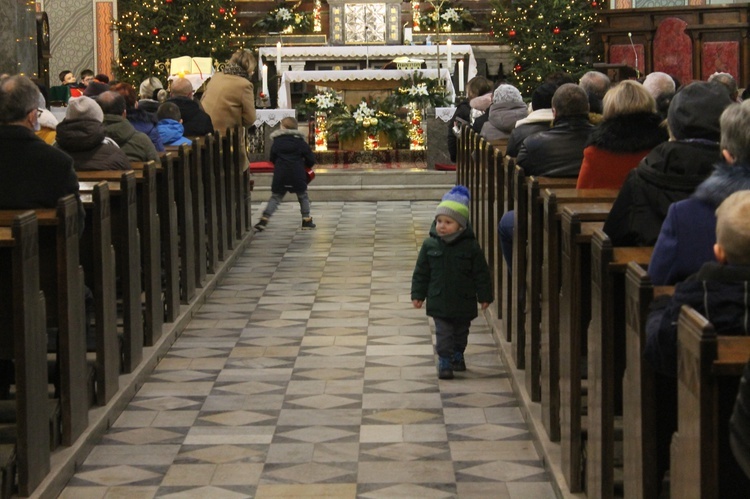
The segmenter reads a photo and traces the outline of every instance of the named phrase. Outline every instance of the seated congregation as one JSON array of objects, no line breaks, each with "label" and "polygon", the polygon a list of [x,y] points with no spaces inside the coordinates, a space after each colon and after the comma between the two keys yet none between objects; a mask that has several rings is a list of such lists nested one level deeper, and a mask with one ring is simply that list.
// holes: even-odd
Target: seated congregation
[{"label": "seated congregation", "polygon": [[720,73],[682,86],[665,73],[652,73],[642,79],[611,83],[605,74],[589,72],[576,82],[566,74],[551,74],[534,92],[529,109],[523,107],[505,82],[495,87],[480,76],[467,83],[468,100],[459,103],[454,118],[458,183],[471,187],[474,228],[490,263],[498,306],[490,309],[501,348],[529,401],[530,418],[538,417],[541,438],[554,444],[548,457],[571,492],[585,491],[589,496],[689,497],[743,497],[750,482],[743,472],[750,456],[747,397],[738,399],[730,437],[730,418],[743,370],[750,357],[749,289],[750,221],[750,102],[741,102],[733,77]]},{"label": "seated congregation", "polygon": [[[207,109],[178,83],[169,93],[154,77],[142,82],[140,95],[126,82],[103,82],[105,75],[89,78],[85,87],[68,82],[80,92],[68,96],[64,119],[57,122],[37,84],[22,74],[0,78],[0,152],[4,159],[0,174],[0,333],[0,408],[3,430],[0,440],[0,496],[31,495],[53,473],[65,473],[65,467],[53,465],[57,455],[74,462],[76,455],[64,450],[83,446],[94,428],[104,427],[129,396],[123,376],[145,378],[160,349],[166,352],[204,297],[250,240],[250,182],[243,142],[244,130],[254,119],[253,102],[244,102],[242,88],[250,81],[238,72],[227,76],[226,99],[234,98],[248,109],[235,117],[222,115],[222,129],[215,128]],[[233,58],[247,65],[255,64],[251,52],[240,50]],[[232,82],[239,88],[233,97]]]}]

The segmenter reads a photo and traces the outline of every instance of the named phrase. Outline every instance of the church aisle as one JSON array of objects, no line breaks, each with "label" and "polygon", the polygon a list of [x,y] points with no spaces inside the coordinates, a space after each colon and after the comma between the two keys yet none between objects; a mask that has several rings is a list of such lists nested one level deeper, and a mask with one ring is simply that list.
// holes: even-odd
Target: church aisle
[{"label": "church aisle", "polygon": [[267,230],[255,238],[111,428],[87,458],[60,497],[65,499],[122,498],[382,498],[405,497],[442,498],[554,498],[553,490],[520,411],[489,330],[481,317],[473,322],[467,353],[468,371],[447,382],[437,380],[430,325],[424,311],[412,309],[409,293],[412,270],[421,241],[426,236],[437,202],[312,202],[317,230],[301,232],[297,201],[288,198],[271,220]]}]

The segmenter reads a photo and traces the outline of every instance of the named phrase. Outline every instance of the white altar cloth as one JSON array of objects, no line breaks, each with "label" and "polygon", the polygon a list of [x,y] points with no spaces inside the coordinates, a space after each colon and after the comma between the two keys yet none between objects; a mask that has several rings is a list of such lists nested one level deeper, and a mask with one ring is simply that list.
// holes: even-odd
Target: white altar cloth
[{"label": "white altar cloth", "polygon": [[[379,70],[331,71],[285,71],[282,77],[278,95],[278,108],[290,108],[290,83],[295,82],[315,82],[326,87],[326,82],[349,81],[388,80],[396,81],[411,77],[414,72],[420,73],[428,78],[437,78],[437,70]],[[455,97],[455,92],[447,69],[441,69],[440,76],[446,83],[446,95],[452,101]]]},{"label": "white altar cloth", "polygon": [[[306,60],[360,60],[368,58],[385,59],[391,59],[402,56],[428,58],[437,56],[437,45],[371,45],[367,46],[298,46],[290,47],[282,46],[280,50],[282,61],[291,59]],[[456,61],[465,55],[469,56],[467,74],[464,81],[467,81],[477,75],[477,65],[471,45],[465,44],[453,44],[451,50],[452,60]],[[259,55],[267,61],[276,61],[277,47],[260,47]],[[446,61],[447,47],[443,43],[440,47],[440,55],[441,61]]]},{"label": "white altar cloth", "polygon": [[284,117],[296,117],[296,111],[293,109],[256,109],[256,119],[254,124],[257,128],[264,124],[268,125],[270,127],[275,127]]}]

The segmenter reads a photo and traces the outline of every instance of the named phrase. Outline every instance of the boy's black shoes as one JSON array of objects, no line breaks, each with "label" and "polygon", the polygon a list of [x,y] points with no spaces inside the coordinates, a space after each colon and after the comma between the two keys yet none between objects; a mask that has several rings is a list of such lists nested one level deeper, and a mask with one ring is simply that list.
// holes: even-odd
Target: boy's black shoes
[{"label": "boy's black shoes", "polygon": [[438,378],[445,380],[454,378],[453,370],[452,366],[451,359],[442,357],[439,357],[438,362]]},{"label": "boy's black shoes", "polygon": [[459,352],[454,352],[452,359],[452,367],[453,371],[462,372],[467,370],[466,365],[463,353]]},{"label": "boy's black shoes", "polygon": [[262,217],[256,225],[255,223],[254,230],[257,232],[262,232],[266,227],[268,223],[268,218]]},{"label": "boy's black shoes", "polygon": [[302,230],[309,230],[317,228],[313,221],[312,217],[307,217],[309,218],[303,218],[302,220],[302,224],[301,226]]}]

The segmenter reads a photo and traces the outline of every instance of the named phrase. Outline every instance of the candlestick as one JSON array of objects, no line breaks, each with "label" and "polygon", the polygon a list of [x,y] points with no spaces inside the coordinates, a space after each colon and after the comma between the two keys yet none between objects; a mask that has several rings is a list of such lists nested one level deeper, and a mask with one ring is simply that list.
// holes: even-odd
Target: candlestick
[{"label": "candlestick", "polygon": [[458,88],[460,93],[463,93],[464,89],[464,62],[461,58],[458,62]]},{"label": "candlestick", "polygon": [[281,43],[279,40],[276,45],[276,67],[277,73],[280,77],[282,73],[281,64]]},{"label": "candlestick", "polygon": [[449,72],[449,74],[453,74],[451,61],[452,57],[452,42],[450,38],[446,41],[447,63],[447,68]]},{"label": "candlestick", "polygon": [[268,81],[268,68],[266,64],[265,63],[262,67],[261,75],[262,77],[262,94],[263,92],[265,98],[269,98]]}]

